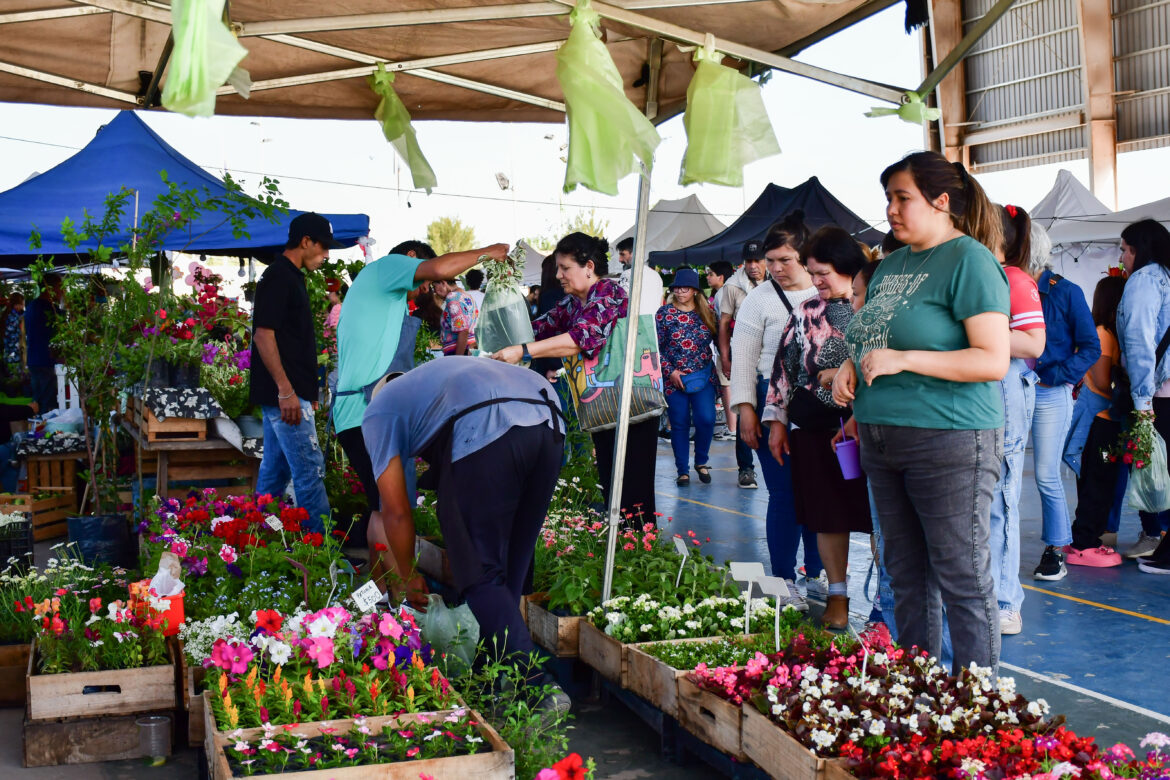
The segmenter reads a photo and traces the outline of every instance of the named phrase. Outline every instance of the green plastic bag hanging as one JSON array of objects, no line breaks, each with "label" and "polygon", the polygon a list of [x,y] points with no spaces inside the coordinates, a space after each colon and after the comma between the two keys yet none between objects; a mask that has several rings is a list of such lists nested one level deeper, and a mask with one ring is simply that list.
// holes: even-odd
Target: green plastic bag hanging
[{"label": "green plastic bag hanging", "polygon": [[210,116],[214,114],[217,89],[224,85],[239,63],[248,53],[226,26],[222,17],[225,0],[174,0],[171,4],[174,47],[168,67],[167,77],[162,93],[162,104],[169,110],[191,116]]},{"label": "green plastic bag hanging", "polygon": [[639,160],[648,172],[652,165],[654,152],[661,140],[654,126],[625,95],[620,74],[599,37],[599,16],[593,9],[589,0],[579,0],[570,16],[571,30],[567,40],[557,52],[556,76],[564,93],[569,130],[569,143],[564,192],[571,192],[579,185],[604,194],[617,195],[618,181],[637,169]]},{"label": "green plastic bag hanging", "polygon": [[886,116],[897,116],[904,121],[914,124],[923,124],[930,121],[935,121],[941,117],[941,109],[928,107],[923,101],[921,96],[914,92],[905,92],[902,103],[898,108],[876,107],[864,115],[871,118]]},{"label": "green plastic bag hanging", "polygon": [[372,90],[381,98],[374,115],[382,125],[384,135],[408,166],[411,172],[414,187],[425,190],[428,194],[437,186],[437,180],[433,170],[423,154],[411,123],[411,116],[402,101],[393,88],[394,74],[385,70],[384,63],[378,63],[376,72],[369,77],[368,81]]},{"label": "green plastic bag hanging", "polygon": [[747,164],[779,153],[780,149],[763,102],[759,83],[720,63],[722,56],[709,43],[695,51],[694,59],[699,63],[687,91],[687,105],[683,121],[689,141],[680,174],[679,184],[703,182],[739,187],[743,185],[743,170]]}]

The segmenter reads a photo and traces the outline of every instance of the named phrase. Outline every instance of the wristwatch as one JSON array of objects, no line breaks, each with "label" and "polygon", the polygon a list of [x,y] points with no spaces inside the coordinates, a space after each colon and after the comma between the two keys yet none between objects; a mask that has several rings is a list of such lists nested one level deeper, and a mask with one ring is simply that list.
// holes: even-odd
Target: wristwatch
[{"label": "wristwatch", "polygon": [[531,362],[532,357],[529,351],[528,344],[522,344],[522,362]]}]

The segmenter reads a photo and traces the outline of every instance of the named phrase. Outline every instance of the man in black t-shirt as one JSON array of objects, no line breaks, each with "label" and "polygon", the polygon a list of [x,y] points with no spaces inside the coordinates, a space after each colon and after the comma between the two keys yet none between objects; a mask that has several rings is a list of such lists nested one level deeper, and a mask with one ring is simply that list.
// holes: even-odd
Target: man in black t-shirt
[{"label": "man in black t-shirt", "polygon": [[264,431],[264,446],[256,491],[280,497],[292,479],[298,505],[308,511],[307,529],[321,532],[330,509],[324,485],[324,459],[317,440],[314,416],[318,392],[317,375],[317,346],[304,272],[317,270],[328,257],[328,250],[342,246],[334,241],[329,221],[316,213],[304,213],[293,219],[289,227],[289,238],[283,253],[268,266],[257,284],[254,301],[250,400],[262,408]]}]

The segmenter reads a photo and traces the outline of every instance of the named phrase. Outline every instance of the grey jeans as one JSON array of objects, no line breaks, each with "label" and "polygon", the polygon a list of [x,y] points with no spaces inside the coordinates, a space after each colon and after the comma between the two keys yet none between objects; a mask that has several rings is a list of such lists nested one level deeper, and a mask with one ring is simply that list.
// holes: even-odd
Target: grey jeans
[{"label": "grey jeans", "polygon": [[870,481],[882,529],[884,562],[892,580],[900,645],[925,649],[937,658],[941,652],[942,607],[945,603],[954,655],[953,668],[956,672],[972,662],[998,670],[1000,643],[998,606],[990,569],[989,523],[990,507],[1003,455],[1002,430],[943,430],[864,424],[860,426],[861,463]]}]

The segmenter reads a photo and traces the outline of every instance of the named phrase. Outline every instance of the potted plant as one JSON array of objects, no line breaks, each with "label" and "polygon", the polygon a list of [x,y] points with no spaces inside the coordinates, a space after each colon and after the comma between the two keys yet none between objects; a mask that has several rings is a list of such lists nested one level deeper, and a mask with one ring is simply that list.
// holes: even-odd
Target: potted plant
[{"label": "potted plant", "polygon": [[[199,238],[191,229],[196,220],[209,214],[221,216],[239,238],[246,237],[246,221],[259,217],[274,221],[286,209],[274,181],[264,178],[261,197],[248,197],[230,177],[225,177],[226,193],[213,196],[207,190],[182,189],[162,171],[160,175],[167,187],[129,231],[131,240],[115,250],[106,241],[123,230],[131,191],[126,188],[107,197],[104,212],[99,218],[86,212],[80,225],[67,218],[61,224],[61,234],[76,257],[105,265],[117,256],[121,265],[116,283],[92,283],[88,277],[68,274],[63,285],[63,310],[54,320],[55,333],[52,344],[76,388],[82,415],[88,464],[87,491],[96,515],[70,519],[70,538],[92,539],[117,530],[118,522],[102,514],[115,506],[114,471],[117,458],[115,416],[121,402],[120,392],[151,375],[155,361],[168,357],[184,357],[189,350],[196,366],[202,354],[194,336],[194,317],[167,322],[167,307],[175,298],[165,290],[149,289],[139,281],[151,259],[166,247],[175,248],[174,234],[186,235],[186,247]],[[29,269],[39,291],[56,258],[40,258]],[[29,242],[34,251],[40,248],[40,235],[34,230]],[[129,558],[129,530],[123,536]]]}]

